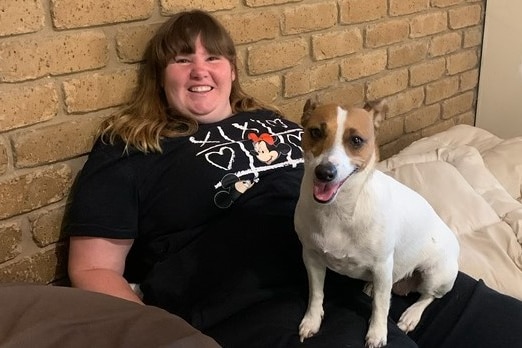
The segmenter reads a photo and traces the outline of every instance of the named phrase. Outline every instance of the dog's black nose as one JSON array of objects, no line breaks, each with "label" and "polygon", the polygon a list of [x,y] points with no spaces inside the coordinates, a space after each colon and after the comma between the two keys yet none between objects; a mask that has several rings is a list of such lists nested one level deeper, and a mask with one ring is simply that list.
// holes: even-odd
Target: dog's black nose
[{"label": "dog's black nose", "polygon": [[318,165],[315,169],[315,174],[316,178],[322,181],[331,181],[335,178],[337,174],[337,170],[335,166],[330,163],[326,164],[322,164]]}]

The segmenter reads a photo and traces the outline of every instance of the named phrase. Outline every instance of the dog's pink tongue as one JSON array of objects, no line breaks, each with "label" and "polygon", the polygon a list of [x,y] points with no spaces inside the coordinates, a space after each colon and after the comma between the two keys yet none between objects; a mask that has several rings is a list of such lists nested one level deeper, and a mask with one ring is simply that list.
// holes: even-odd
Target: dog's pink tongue
[{"label": "dog's pink tongue", "polygon": [[330,200],[334,195],[336,193],[337,187],[336,185],[331,185],[324,183],[315,182],[314,185],[313,190],[314,198],[318,201],[322,202],[326,202]]}]

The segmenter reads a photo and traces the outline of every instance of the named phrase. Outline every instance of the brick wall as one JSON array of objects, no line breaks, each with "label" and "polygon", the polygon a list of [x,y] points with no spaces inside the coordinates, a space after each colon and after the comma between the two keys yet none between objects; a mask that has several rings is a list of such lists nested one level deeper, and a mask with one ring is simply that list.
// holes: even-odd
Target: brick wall
[{"label": "brick wall", "polygon": [[0,2],[0,281],[52,283],[65,277],[66,245],[60,226],[69,190],[89,151],[97,124],[126,100],[136,80],[136,69],[146,41],[166,16],[190,7],[202,8],[213,12],[230,31],[238,46],[240,61],[240,74],[246,90],[266,101],[276,104],[291,119],[298,120],[307,97],[317,96],[320,101],[338,101],[357,104],[369,99],[387,98],[390,108],[380,136],[382,154],[386,158],[415,140],[460,123],[473,124],[474,119],[485,0],[140,0],[97,1],[93,0],[8,0]]}]

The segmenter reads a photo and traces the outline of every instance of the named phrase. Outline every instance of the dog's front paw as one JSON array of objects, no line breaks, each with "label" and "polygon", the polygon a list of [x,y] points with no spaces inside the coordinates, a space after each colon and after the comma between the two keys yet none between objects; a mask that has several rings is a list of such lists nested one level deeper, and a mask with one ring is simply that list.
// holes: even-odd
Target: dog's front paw
[{"label": "dog's front paw", "polygon": [[366,347],[371,348],[378,348],[386,346],[387,342],[387,327],[381,328],[370,327],[370,328],[367,333],[366,338]]},{"label": "dog's front paw", "polygon": [[321,313],[314,315],[310,313],[307,313],[302,320],[299,326],[299,330],[300,340],[302,342],[307,338],[312,336],[318,332],[322,321],[323,313]]},{"label": "dog's front paw", "polygon": [[367,337],[365,346],[369,348],[379,348],[384,347],[387,345],[387,341],[386,337],[377,337],[375,338]]},{"label": "dog's front paw", "polygon": [[422,314],[422,309],[419,310],[414,304],[404,311],[399,320],[397,324],[402,331],[406,333],[413,331],[419,322]]}]

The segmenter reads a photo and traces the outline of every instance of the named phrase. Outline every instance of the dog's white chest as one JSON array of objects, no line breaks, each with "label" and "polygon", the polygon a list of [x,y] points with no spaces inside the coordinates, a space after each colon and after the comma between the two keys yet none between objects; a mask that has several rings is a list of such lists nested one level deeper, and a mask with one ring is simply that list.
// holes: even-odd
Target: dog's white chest
[{"label": "dog's white chest", "polygon": [[318,233],[311,233],[304,246],[315,251],[318,258],[329,268],[338,273],[361,279],[370,279],[370,274],[371,266],[374,261],[371,253],[364,252],[368,250],[366,245],[363,245],[346,230],[336,230],[332,228],[324,230]]}]

